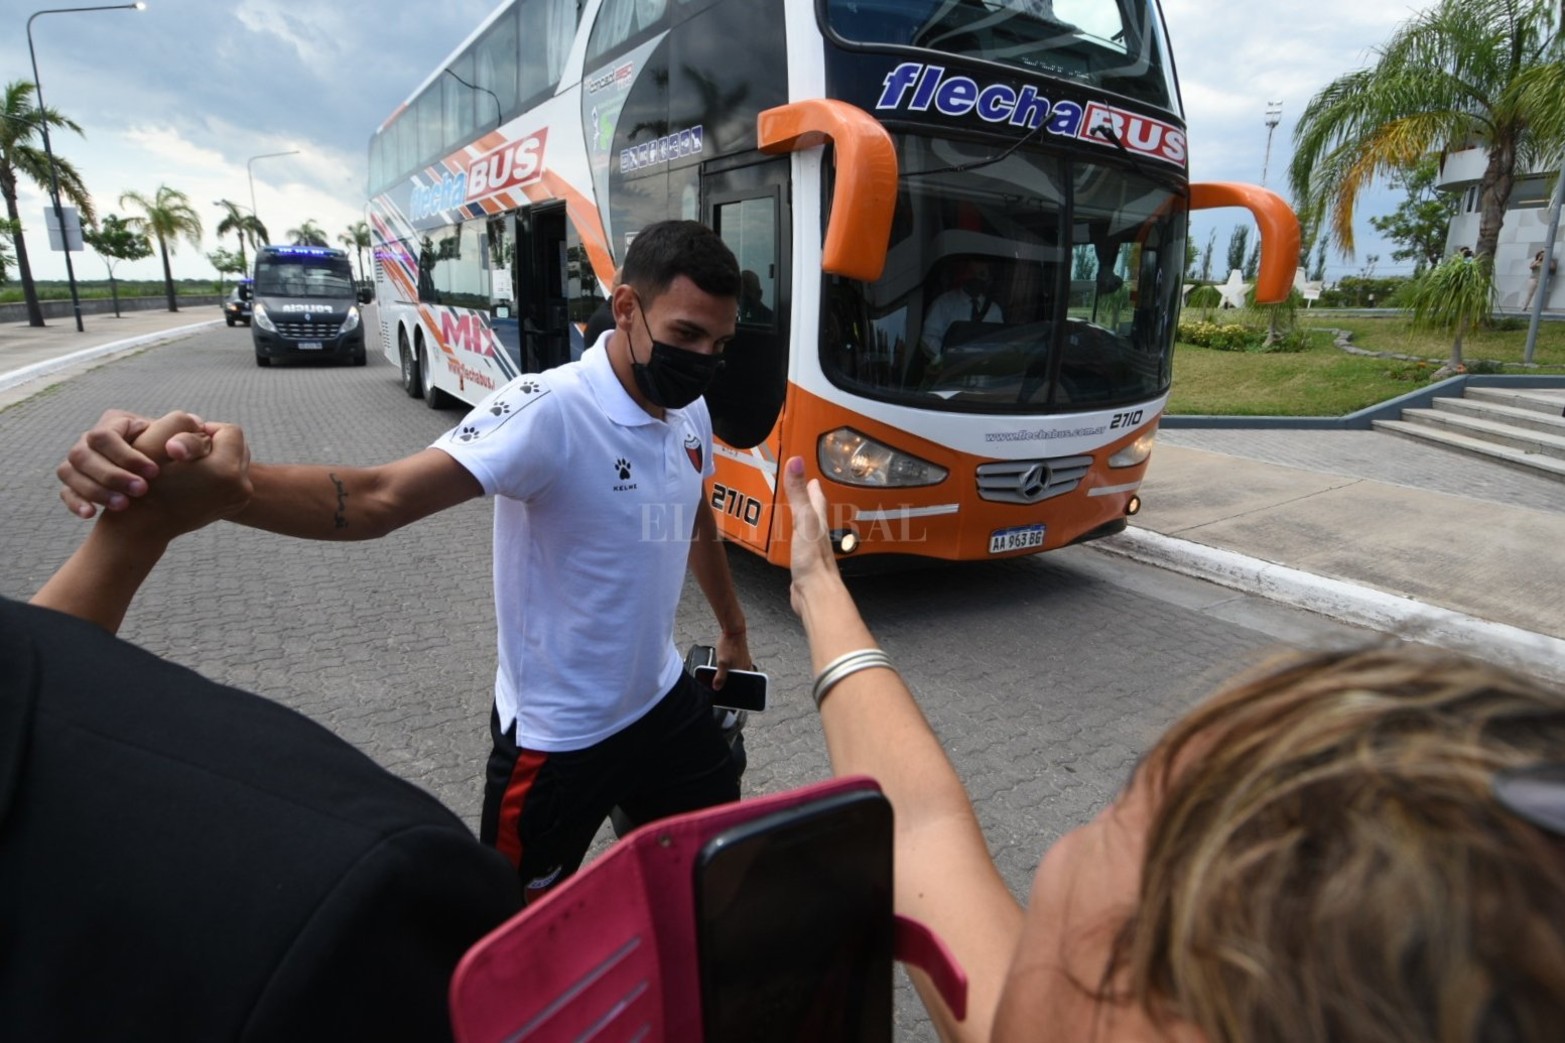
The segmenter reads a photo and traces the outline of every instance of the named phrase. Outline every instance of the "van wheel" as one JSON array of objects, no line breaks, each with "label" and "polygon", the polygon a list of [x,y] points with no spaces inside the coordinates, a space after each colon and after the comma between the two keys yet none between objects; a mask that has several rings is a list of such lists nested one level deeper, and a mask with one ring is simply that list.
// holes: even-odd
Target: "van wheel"
[{"label": "van wheel", "polygon": [[352,357],[352,364],[355,366],[365,366],[367,363],[367,355],[365,351],[361,350]]},{"label": "van wheel", "polygon": [[447,408],[451,401],[449,395],[434,385],[433,371],[428,348],[420,341],[417,352],[418,356],[421,387],[426,406],[433,411]]},{"label": "van wheel", "polygon": [[232,329],[235,325],[235,319],[231,316],[225,316],[225,320],[228,327]]},{"label": "van wheel", "polygon": [[258,367],[265,368],[270,366],[272,360],[257,354],[256,357],[256,364]]},{"label": "van wheel", "polygon": [[400,377],[403,389],[410,398],[422,397],[423,389],[413,353],[410,348],[405,330],[399,330],[398,337]]}]

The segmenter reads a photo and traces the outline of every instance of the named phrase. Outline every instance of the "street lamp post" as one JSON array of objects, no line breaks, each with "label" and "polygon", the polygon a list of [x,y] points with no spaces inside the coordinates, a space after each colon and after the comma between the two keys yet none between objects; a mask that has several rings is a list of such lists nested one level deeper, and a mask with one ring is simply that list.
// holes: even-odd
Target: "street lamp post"
[{"label": "street lamp post", "polygon": [[144,10],[146,5],[142,2],[126,4],[39,10],[31,15],[25,24],[35,85],[35,99],[39,114],[39,126],[50,172],[50,193],[52,206],[65,248],[64,255],[77,332],[84,332],[80,302],[60,197],[57,168],[52,150],[33,40],[31,33],[33,20],[47,14],[115,10]]},{"label": "street lamp post", "polygon": [[259,159],[270,158],[298,154],[300,150],[295,149],[286,151],[263,154],[251,157],[247,161],[247,173],[249,180],[250,193],[252,197],[251,212],[259,221],[254,188],[253,173],[253,163]]}]

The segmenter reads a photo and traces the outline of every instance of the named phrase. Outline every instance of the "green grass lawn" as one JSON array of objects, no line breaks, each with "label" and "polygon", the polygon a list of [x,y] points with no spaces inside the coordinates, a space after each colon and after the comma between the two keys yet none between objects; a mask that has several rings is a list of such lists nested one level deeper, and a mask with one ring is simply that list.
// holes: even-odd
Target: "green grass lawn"
[{"label": "green grass lawn", "polygon": [[[165,284],[160,280],[119,280],[117,288],[120,299],[139,296],[160,297],[165,295]],[[40,300],[68,300],[70,296],[69,284],[63,280],[35,281],[35,288]],[[219,292],[215,280],[175,280],[176,297],[186,295],[203,295]],[[109,298],[114,294],[107,280],[78,280],[78,297],[82,299]],[[11,281],[0,287],[0,303],[21,303],[24,299],[23,290],[13,271]]]},{"label": "green grass lawn", "polygon": [[[1296,353],[1255,353],[1212,350],[1182,343],[1176,345],[1169,414],[1340,416],[1424,387],[1438,365],[1352,355],[1335,348],[1329,328],[1349,329],[1356,347],[1442,360],[1449,354],[1450,338],[1442,334],[1410,331],[1405,318],[1350,318],[1299,311],[1299,325],[1310,331],[1308,350]],[[1481,360],[1521,362],[1526,338],[1525,321],[1519,329],[1480,330],[1464,339],[1464,359],[1471,365]],[[1545,322],[1541,328],[1533,360],[1541,365],[1535,371],[1508,366],[1503,372],[1565,375],[1565,323]]]}]

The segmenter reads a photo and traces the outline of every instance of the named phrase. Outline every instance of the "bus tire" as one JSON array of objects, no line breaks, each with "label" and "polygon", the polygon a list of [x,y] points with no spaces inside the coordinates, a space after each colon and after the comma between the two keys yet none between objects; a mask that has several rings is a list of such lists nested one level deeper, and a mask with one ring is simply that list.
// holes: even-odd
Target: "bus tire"
[{"label": "bus tire", "polygon": [[363,366],[367,365],[367,353],[363,349],[354,354],[351,361],[353,366]]},{"label": "bus tire", "polygon": [[420,339],[418,346],[419,371],[421,388],[427,409],[436,410],[445,409],[450,403],[450,397],[442,390],[435,386],[433,368],[428,349]]},{"label": "bus tire", "polygon": [[418,371],[415,358],[409,345],[405,329],[399,329],[398,336],[400,373],[402,386],[406,394],[411,398],[420,398],[423,394],[420,375]]},{"label": "bus tire", "polygon": [[265,368],[270,366],[272,360],[258,354],[256,356],[256,364],[258,367]]}]

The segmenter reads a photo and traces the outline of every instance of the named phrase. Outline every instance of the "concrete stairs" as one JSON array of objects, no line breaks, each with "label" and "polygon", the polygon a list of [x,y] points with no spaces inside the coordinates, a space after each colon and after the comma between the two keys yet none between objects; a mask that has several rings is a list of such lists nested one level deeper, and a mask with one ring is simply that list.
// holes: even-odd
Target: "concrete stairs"
[{"label": "concrete stairs", "polygon": [[1373,420],[1373,428],[1462,452],[1560,481],[1565,483],[1565,391],[1552,389],[1513,390],[1496,388],[1468,387],[1461,398],[1434,398],[1431,408],[1404,408],[1401,420]]}]

